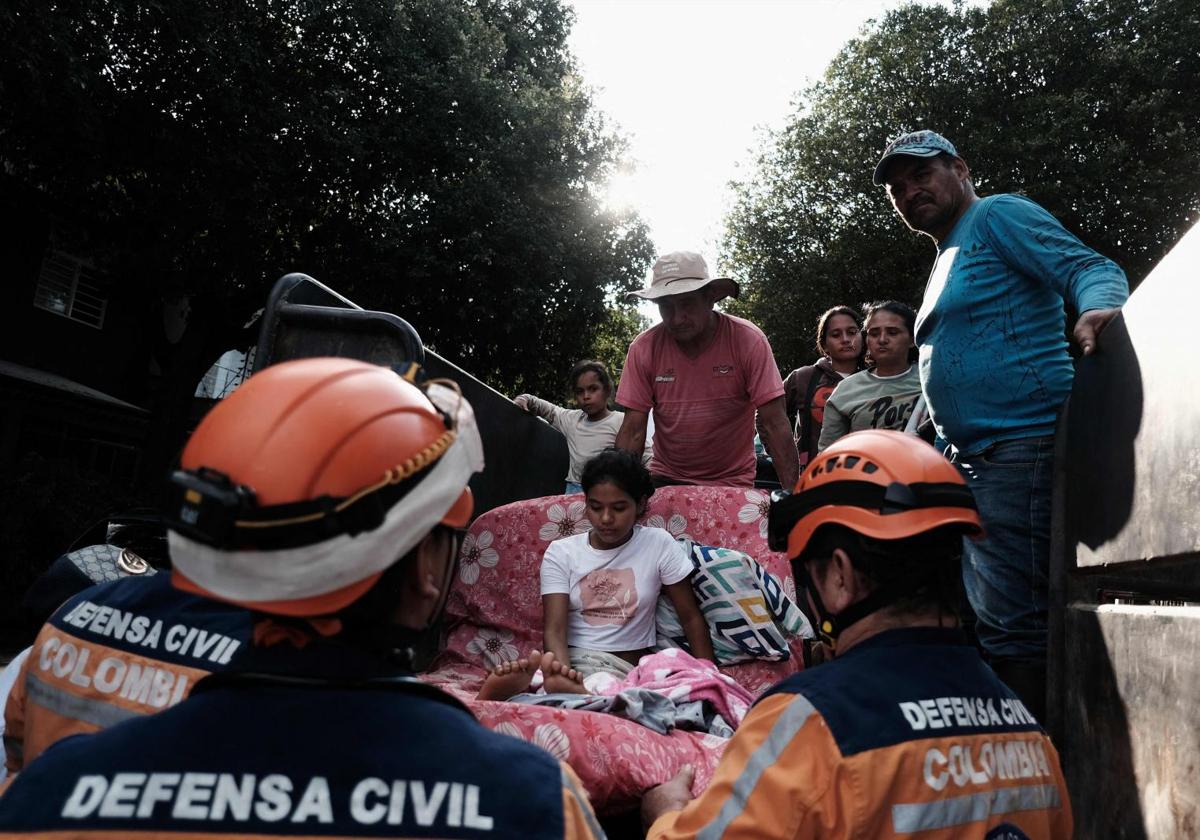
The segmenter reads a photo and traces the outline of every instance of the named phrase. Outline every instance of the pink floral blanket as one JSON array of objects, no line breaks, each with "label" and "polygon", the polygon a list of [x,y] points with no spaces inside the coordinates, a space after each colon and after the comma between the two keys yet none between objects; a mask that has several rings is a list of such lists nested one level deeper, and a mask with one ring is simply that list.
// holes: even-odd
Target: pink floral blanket
[{"label": "pink floral blanket", "polygon": [[693,703],[705,704],[733,729],[737,729],[755,697],[731,677],[721,672],[714,663],[694,658],[684,650],[671,648],[642,658],[632,672],[622,679],[610,678],[609,683],[595,686],[598,693],[611,696],[632,688],[654,691],[669,698],[678,706]]},{"label": "pink floral blanket", "polygon": [[[539,580],[540,559],[550,541],[587,529],[582,495],[568,495],[517,502],[483,513],[471,526],[460,556],[460,569],[447,604],[447,647],[425,678],[467,703],[487,727],[536,743],[568,762],[580,777],[599,813],[614,813],[635,807],[644,790],[671,777],[685,763],[697,769],[696,792],[706,786],[727,741],[714,735],[677,730],[662,736],[633,722],[608,715],[474,699],[487,670],[541,646],[542,620]],[[668,487],[655,492],[641,524],[665,529],[676,537],[687,536],[700,543],[745,551],[781,580],[786,592],[794,598],[796,588],[785,556],[769,551],[766,544],[767,493],[754,489],[715,487]],[[756,661],[721,667],[720,672],[732,678],[745,694],[723,693],[732,714],[735,695],[743,703],[801,667],[798,641],[788,662]]]},{"label": "pink floral blanket", "polygon": [[667,734],[674,729],[704,732],[726,738],[731,737],[752,703],[753,697],[731,678],[721,673],[713,663],[697,660],[684,651],[673,648],[643,657],[631,673],[622,678],[603,672],[588,675],[584,682],[590,693],[550,693],[525,692],[510,698],[511,702],[552,707],[565,710],[601,712],[634,721],[659,734]]}]

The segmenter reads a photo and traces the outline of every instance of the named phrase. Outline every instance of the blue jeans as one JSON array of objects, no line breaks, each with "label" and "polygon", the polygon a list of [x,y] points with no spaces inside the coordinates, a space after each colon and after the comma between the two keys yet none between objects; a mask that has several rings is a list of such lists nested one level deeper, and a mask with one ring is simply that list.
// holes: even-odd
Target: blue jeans
[{"label": "blue jeans", "polygon": [[1054,437],[1047,436],[1003,441],[977,454],[965,455],[951,448],[948,453],[974,494],[985,531],[983,539],[965,538],[962,564],[965,592],[976,614],[979,643],[990,656],[1043,664],[1046,658],[1050,524]]},{"label": "blue jeans", "polygon": [[567,481],[565,484],[564,494],[574,494],[583,492],[581,484]]}]

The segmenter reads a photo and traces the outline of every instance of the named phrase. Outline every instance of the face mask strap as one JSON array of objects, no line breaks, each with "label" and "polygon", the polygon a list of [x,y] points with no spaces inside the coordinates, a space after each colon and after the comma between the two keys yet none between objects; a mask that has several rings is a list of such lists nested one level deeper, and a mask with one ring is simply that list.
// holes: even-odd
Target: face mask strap
[{"label": "face mask strap", "polygon": [[828,613],[804,561],[799,561],[795,566],[794,571],[798,579],[796,583],[806,591],[816,611],[818,621],[817,631],[822,641],[832,649],[836,650],[836,639],[840,630],[837,626],[836,619]]}]

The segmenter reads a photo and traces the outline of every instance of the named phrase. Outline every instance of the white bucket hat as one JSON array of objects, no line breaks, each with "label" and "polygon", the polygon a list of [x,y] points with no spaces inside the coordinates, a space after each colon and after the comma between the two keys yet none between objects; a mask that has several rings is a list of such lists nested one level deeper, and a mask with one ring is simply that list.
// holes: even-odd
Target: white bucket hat
[{"label": "white bucket hat", "polygon": [[681,251],[659,256],[652,269],[652,280],[647,288],[629,293],[629,295],[649,300],[692,292],[716,283],[714,288],[720,293],[716,300],[731,296],[737,298],[740,286],[733,280],[725,277],[714,278],[710,276],[706,262],[698,253]]}]

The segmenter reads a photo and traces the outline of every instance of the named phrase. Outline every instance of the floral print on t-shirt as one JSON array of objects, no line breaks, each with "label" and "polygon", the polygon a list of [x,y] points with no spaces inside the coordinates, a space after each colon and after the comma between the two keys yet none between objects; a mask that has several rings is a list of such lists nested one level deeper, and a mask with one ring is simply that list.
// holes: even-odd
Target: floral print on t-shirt
[{"label": "floral print on t-shirt", "polygon": [[634,569],[601,569],[588,573],[580,581],[581,616],[586,623],[593,626],[624,625],[634,616],[638,603]]}]

